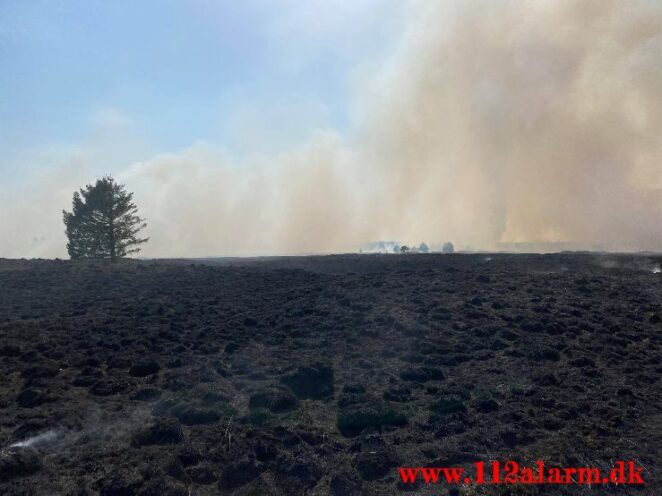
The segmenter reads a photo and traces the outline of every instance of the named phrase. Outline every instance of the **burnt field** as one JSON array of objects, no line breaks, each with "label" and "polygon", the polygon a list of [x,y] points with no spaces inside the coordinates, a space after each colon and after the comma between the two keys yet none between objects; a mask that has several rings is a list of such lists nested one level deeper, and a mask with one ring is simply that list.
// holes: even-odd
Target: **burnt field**
[{"label": "burnt field", "polygon": [[[466,494],[662,494],[662,362],[662,277],[659,257],[572,254],[548,255],[460,255],[344,256],[194,261],[127,261],[117,264],[0,260],[0,494],[63,495],[313,495]],[[608,471],[615,460],[633,460],[644,468],[645,487],[494,487],[402,485],[397,466],[473,466],[473,461],[510,460],[532,465],[538,458],[550,466],[594,466]]]}]

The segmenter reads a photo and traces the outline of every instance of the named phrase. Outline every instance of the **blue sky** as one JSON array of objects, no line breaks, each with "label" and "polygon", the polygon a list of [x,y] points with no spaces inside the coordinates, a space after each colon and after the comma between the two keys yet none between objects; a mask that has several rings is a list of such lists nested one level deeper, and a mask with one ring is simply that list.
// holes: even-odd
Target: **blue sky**
[{"label": "blue sky", "polygon": [[617,249],[659,249],[662,181],[660,166],[662,11],[659,1],[497,2],[490,0],[130,0],[0,0],[0,257],[66,257],[61,211],[70,208],[73,191],[107,173],[126,183],[147,222],[144,257],[325,253],[351,251],[372,240],[393,239],[401,243],[437,245],[450,240],[460,247],[497,248],[502,243],[528,242],[543,243],[572,242],[578,246]]},{"label": "blue sky", "polygon": [[[0,153],[5,159],[0,167],[6,180],[19,179],[23,172],[41,167],[30,159],[36,151],[76,145],[103,129],[121,128],[141,143],[144,154],[181,149],[199,140],[225,147],[232,153],[243,154],[279,151],[302,141],[315,129],[330,128],[345,134],[351,127],[352,80],[365,64],[376,63],[392,51],[399,26],[399,7],[390,0],[332,1],[310,0],[203,0],[115,1],[83,0],[44,1],[0,0]],[[128,153],[121,160],[141,159]]]}]

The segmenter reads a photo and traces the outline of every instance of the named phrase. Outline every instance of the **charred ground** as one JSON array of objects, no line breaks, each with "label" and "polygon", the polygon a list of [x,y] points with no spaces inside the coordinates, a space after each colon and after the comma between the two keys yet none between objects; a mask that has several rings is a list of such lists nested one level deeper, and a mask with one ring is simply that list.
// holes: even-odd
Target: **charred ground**
[{"label": "charred ground", "polygon": [[[446,494],[447,489],[403,486],[396,477],[395,466],[467,465],[477,460],[516,459],[526,464],[542,458],[548,465],[609,467],[614,460],[630,458],[646,468],[646,488],[460,488],[456,494],[653,494],[662,490],[662,393],[660,388],[662,331],[662,274],[653,273],[660,257],[577,254],[543,255],[455,255],[301,257],[254,260],[164,261],[128,261],[116,264],[0,260],[0,494],[130,495],[295,494],[333,495],[384,494]],[[8,448],[26,439],[29,446]]]}]

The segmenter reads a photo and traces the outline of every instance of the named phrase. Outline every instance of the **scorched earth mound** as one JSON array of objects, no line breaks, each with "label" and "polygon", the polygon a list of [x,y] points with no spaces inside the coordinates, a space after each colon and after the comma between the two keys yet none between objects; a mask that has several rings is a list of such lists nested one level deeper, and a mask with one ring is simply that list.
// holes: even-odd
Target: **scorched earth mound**
[{"label": "scorched earth mound", "polygon": [[[577,254],[543,255],[460,255],[344,256],[202,261],[124,261],[120,264],[0,260],[0,495],[288,495],[485,494],[661,494],[662,400],[661,388],[662,284],[658,257]],[[493,487],[404,485],[395,470],[401,466],[472,466],[472,462],[510,459],[530,464],[539,459],[551,466],[594,466],[608,469],[614,460],[633,460],[645,468],[646,487]]]}]

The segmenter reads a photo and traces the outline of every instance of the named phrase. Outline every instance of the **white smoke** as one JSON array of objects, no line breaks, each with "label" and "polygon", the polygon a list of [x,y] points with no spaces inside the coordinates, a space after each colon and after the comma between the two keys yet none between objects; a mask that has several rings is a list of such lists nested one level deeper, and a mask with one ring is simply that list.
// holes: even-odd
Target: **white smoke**
[{"label": "white smoke", "polygon": [[[425,240],[434,244],[449,240],[479,249],[496,249],[503,243],[571,243],[577,247],[617,250],[662,250],[662,41],[662,5],[645,0],[563,0],[532,2],[496,2],[484,0],[438,2],[410,1],[401,43],[388,62],[363,80],[355,100],[356,128],[345,138],[330,130],[318,130],[309,141],[286,152],[237,160],[202,142],[176,153],[160,154],[115,172],[127,185],[148,222],[150,241],[143,250],[144,256],[208,256],[353,251],[368,241],[380,239]],[[59,208],[68,208],[72,190],[95,178],[79,175],[36,184],[2,212],[0,256],[65,256]]]},{"label": "white smoke", "polygon": [[110,414],[102,410],[96,405],[90,405],[83,411],[78,411],[75,417],[68,419],[69,425],[59,425],[30,437],[10,444],[7,448],[36,448],[45,452],[62,452],[76,449],[82,444],[91,445],[97,450],[114,449],[113,446],[127,442],[136,431],[147,424],[152,418],[149,408],[143,406],[124,410],[120,414],[114,413]]},{"label": "white smoke", "polygon": [[25,440],[11,444],[9,448],[15,448],[40,447],[51,443],[55,441],[61,434],[58,430],[49,430],[29,438]]}]

